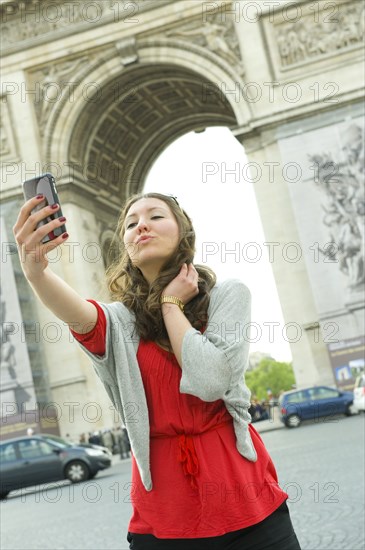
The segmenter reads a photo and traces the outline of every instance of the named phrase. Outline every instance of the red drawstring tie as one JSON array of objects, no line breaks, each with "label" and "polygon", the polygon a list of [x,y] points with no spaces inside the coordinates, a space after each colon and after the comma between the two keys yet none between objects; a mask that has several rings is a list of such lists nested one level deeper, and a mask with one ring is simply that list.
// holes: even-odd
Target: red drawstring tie
[{"label": "red drawstring tie", "polygon": [[186,476],[190,476],[190,483],[193,489],[198,489],[197,483],[195,477],[199,471],[199,466],[198,459],[192,437],[188,435],[183,434],[179,436],[178,442],[179,448],[178,460],[182,463],[183,471]]},{"label": "red drawstring tie", "polygon": [[196,477],[199,472],[199,464],[193,440],[193,436],[201,435],[210,431],[214,431],[223,426],[232,425],[232,420],[229,419],[221,422],[221,423],[214,425],[207,429],[193,434],[178,434],[174,435],[160,434],[155,434],[150,437],[155,438],[165,438],[178,437],[178,460],[182,465],[183,471],[186,476],[190,476],[190,481],[191,487],[197,490],[198,486],[196,481]]}]

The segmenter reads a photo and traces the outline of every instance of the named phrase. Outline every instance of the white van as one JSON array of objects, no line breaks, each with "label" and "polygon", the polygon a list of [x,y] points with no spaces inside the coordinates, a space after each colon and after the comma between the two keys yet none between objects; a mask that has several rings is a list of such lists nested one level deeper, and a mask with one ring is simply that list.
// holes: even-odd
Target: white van
[{"label": "white van", "polygon": [[365,373],[362,374],[356,378],[356,380],[353,392],[354,394],[354,399],[353,403],[356,408],[356,409],[360,410],[365,411]]}]

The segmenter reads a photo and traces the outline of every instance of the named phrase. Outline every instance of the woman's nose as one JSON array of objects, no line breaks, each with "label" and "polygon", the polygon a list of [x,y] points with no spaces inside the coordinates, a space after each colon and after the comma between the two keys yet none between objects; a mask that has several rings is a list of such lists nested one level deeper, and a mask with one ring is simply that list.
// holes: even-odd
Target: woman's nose
[{"label": "woman's nose", "polygon": [[137,231],[139,232],[148,230],[148,225],[145,219],[140,219],[138,222],[137,227]]}]

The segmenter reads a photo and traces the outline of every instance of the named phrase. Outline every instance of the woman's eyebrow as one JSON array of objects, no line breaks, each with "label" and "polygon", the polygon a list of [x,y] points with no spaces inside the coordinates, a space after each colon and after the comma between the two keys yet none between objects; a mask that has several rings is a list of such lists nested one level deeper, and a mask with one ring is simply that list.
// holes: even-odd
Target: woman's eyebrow
[{"label": "woman's eyebrow", "polygon": [[[159,209],[164,210],[164,207],[162,206],[154,206],[156,207],[151,207],[147,209],[147,212],[149,212],[153,210]],[[131,213],[133,214],[129,214],[126,218],[126,221],[130,218],[137,215],[139,213]]]}]

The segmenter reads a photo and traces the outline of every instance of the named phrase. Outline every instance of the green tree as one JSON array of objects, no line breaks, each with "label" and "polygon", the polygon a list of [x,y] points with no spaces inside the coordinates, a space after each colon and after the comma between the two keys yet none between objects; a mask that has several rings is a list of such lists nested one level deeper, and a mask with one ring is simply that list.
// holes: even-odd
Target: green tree
[{"label": "green tree", "polygon": [[280,362],[270,359],[263,359],[255,369],[247,372],[245,376],[247,385],[251,391],[252,395],[262,400],[267,398],[267,390],[271,390],[274,396],[278,396],[281,391],[290,390],[295,382],[294,371],[293,373],[292,363]]}]

